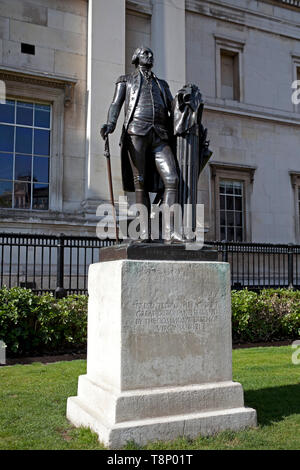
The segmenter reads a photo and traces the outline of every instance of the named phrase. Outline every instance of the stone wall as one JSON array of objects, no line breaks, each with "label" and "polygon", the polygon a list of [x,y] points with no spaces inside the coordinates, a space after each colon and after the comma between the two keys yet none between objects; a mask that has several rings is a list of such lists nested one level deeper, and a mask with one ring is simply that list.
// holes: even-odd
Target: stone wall
[{"label": "stone wall", "polygon": [[[82,211],[80,204],[84,197],[86,137],[86,76],[87,20],[87,8],[88,2],[84,0],[0,0],[0,63],[3,68],[14,69],[51,77],[63,77],[76,80],[72,102],[63,112],[62,121],[63,129],[62,146],[63,170],[62,209],[70,223],[78,211]],[[52,232],[66,230],[66,226],[53,227],[57,222],[57,215],[47,213],[31,214],[30,221],[33,225],[28,225],[28,214],[17,211],[12,211],[12,224],[7,213],[7,229],[17,229],[21,231],[40,231],[40,222],[46,230]],[[21,54],[21,43],[31,44],[35,46],[35,55]],[[33,93],[32,100],[36,99]]]},{"label": "stone wall", "polygon": [[[3,69],[14,69],[42,75],[76,80],[73,99],[69,107],[64,107],[62,124],[63,130],[61,158],[62,170],[58,177],[62,179],[62,210],[30,213],[23,211],[1,211],[3,227],[8,230],[54,233],[60,232],[95,235],[96,218],[91,218],[99,202],[109,199],[106,164],[103,158],[103,146],[99,137],[99,125],[106,120],[107,110],[113,94],[115,78],[132,69],[130,61],[133,49],[142,43],[152,46],[155,56],[155,72],[170,83],[173,94],[185,82],[194,82],[201,88],[206,102],[204,117],[214,153],[212,162],[250,168],[254,175],[247,197],[247,218],[246,237],[248,241],[299,242],[299,218],[295,193],[297,186],[292,186],[289,172],[300,173],[298,159],[300,116],[291,101],[291,83],[296,77],[296,64],[300,65],[300,9],[277,1],[236,0],[224,1],[188,0],[182,1],[119,0],[113,3],[106,0],[93,0],[94,16],[88,29],[88,0],[0,0],[0,62]],[[233,44],[240,52],[241,101],[223,100],[218,93],[217,43]],[[199,199],[205,204],[207,239],[217,238],[213,178],[209,166],[200,178]],[[123,113],[121,113],[118,126],[111,140],[112,164],[114,180],[115,198],[122,194],[119,142]],[[35,55],[21,54],[21,42],[35,45]]]},{"label": "stone wall", "polygon": [[[189,10],[186,14],[186,31],[187,81],[196,83],[203,92],[206,103],[204,119],[214,153],[212,161],[255,168],[254,179],[246,206],[249,213],[246,231],[246,239],[250,241],[281,243],[297,242],[297,209],[294,198],[294,192],[289,171],[299,172],[300,117],[291,101],[292,90],[291,85],[295,77],[295,58],[300,56],[300,34],[297,26],[300,22],[300,12],[261,2],[242,2],[231,1],[233,8],[229,7],[227,2],[218,2],[218,8],[207,2],[188,2]],[[240,102],[217,98],[216,40],[241,44],[242,68],[240,76],[243,92]],[[200,199],[206,206],[206,218],[207,238],[216,239],[214,192],[213,179],[208,167],[200,179],[199,190]]]}]

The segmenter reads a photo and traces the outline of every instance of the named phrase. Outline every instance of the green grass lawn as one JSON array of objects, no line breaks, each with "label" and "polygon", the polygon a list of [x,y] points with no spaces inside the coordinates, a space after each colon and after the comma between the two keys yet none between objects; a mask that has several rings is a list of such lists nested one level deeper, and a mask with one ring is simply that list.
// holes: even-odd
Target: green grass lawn
[{"label": "green grass lawn", "polygon": [[[62,362],[46,365],[39,363],[28,365],[18,365],[0,368],[0,449],[104,449],[102,445],[98,443],[96,435],[85,429],[76,429],[69,424],[65,417],[67,396],[76,395],[78,375],[85,373],[86,363],[83,359],[70,362]],[[200,437],[192,441],[182,438],[172,442],[150,444],[145,448],[154,450],[198,449],[300,449],[300,365],[292,365],[291,358],[293,350],[290,346],[233,350],[234,380],[241,382],[244,388],[246,405],[255,408],[258,414],[258,428],[240,432],[224,432],[209,438]],[[140,449],[133,444],[129,444],[126,449]]]}]

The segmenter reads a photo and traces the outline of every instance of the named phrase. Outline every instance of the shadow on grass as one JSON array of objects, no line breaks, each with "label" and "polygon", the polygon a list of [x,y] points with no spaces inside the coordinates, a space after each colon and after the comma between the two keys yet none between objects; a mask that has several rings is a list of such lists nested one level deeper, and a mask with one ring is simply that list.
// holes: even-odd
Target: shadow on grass
[{"label": "shadow on grass", "polygon": [[300,414],[300,384],[254,390],[245,391],[245,401],[246,405],[257,410],[258,424],[263,425],[271,424],[272,422],[279,421],[288,416],[294,414]]}]

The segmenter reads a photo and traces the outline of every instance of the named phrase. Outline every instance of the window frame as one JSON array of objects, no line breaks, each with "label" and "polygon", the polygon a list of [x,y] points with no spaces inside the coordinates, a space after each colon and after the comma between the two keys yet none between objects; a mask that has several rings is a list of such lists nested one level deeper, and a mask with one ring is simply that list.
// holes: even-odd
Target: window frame
[{"label": "window frame", "polygon": [[[226,213],[230,212],[229,211],[228,209],[221,209],[220,204],[221,194],[222,194],[226,197],[225,193],[221,193],[220,188],[223,183],[239,183],[241,186],[242,192],[241,196],[240,196],[233,194],[233,198],[238,197],[242,200],[242,211],[237,211],[234,209],[231,210],[231,212],[241,212],[242,216],[242,223],[241,227],[242,231],[242,238],[241,242],[244,241],[245,235],[245,202],[244,204],[245,196],[245,185],[244,181],[239,180],[235,179],[221,178],[219,180],[218,194],[219,192],[219,202],[218,200],[219,208],[219,215],[218,219],[219,231],[219,237],[221,241],[221,212],[225,213],[225,219],[227,220],[228,214],[226,217]],[[236,232],[237,226],[233,224],[234,233]],[[229,228],[229,224],[225,225],[227,224],[223,225],[227,229]],[[239,240],[224,240],[227,241],[233,241],[235,242]]]},{"label": "window frame", "polygon": [[243,242],[251,242],[252,238],[251,215],[251,197],[256,167],[228,164],[220,162],[211,162],[210,164],[212,187],[212,208],[213,212],[212,223],[212,231],[215,241],[221,241],[220,226],[220,183],[222,180],[243,182]]},{"label": "window frame", "polygon": [[[244,52],[245,41],[237,41],[225,36],[214,35],[215,39],[216,47],[215,46],[216,54],[216,97],[223,100],[225,102],[244,102],[244,84],[243,80],[244,74],[243,72]],[[236,56],[237,64],[237,72],[234,71],[237,77],[237,90],[234,90],[234,96],[237,95],[233,100],[224,98],[222,97],[221,62],[221,58],[222,52],[232,55]]]},{"label": "window frame", "polygon": [[47,210],[33,209],[0,208],[0,211],[6,211],[13,216],[13,212],[20,213],[20,211],[26,211],[26,213],[37,213],[44,214],[50,211],[61,212],[63,207],[63,144],[64,122],[65,93],[64,89],[31,83],[26,82],[26,87],[23,81],[5,80],[7,99],[20,100],[46,103],[51,105],[51,124],[50,147],[49,174],[49,206]]},{"label": "window frame", "polygon": [[[49,209],[50,193],[50,171],[52,148],[52,143],[51,139],[52,131],[52,105],[51,103],[39,100],[26,99],[22,98],[17,99],[7,96],[6,99],[11,100],[15,102],[14,107],[15,117],[15,121],[16,119],[17,107],[18,103],[23,102],[25,103],[47,105],[50,109],[50,121],[49,128],[38,128],[32,122],[32,125],[23,125],[16,122],[12,123],[2,123],[5,125],[16,128],[23,127],[33,129],[37,129],[46,130],[50,132],[49,155],[36,155],[37,157],[49,159],[48,182],[44,184],[48,185],[48,209],[36,209],[32,207],[28,208],[19,208],[15,207],[7,208],[4,209],[32,211],[37,211],[41,210],[46,213]],[[33,203],[33,187],[34,182],[32,180],[33,174],[32,176],[34,162],[33,147],[30,157],[32,157],[31,168],[31,179],[30,183],[31,187],[31,207]],[[12,180],[13,185],[12,198],[12,204],[15,205],[14,198],[14,194],[16,183],[22,183],[22,181],[17,179],[14,173],[11,182]],[[14,157],[13,162],[14,166],[16,161],[16,156],[21,155],[28,155],[23,152],[16,152],[15,148],[13,152]],[[43,184],[43,182],[38,182],[38,184]]]},{"label": "window frame", "polygon": [[[221,72],[221,98],[227,100],[235,101],[239,101],[240,95],[240,88],[239,65],[239,60],[238,53],[233,52],[226,49],[220,49]],[[223,93],[224,82],[223,79],[223,66],[222,61],[225,56],[233,58],[232,59],[232,98],[225,97]]]}]

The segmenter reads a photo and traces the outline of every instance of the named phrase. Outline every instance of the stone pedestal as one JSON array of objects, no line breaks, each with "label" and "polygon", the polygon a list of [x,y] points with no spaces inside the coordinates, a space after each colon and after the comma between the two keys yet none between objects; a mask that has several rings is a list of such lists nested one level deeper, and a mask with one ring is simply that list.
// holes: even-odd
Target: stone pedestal
[{"label": "stone pedestal", "polygon": [[171,440],[181,436],[193,438],[200,434],[209,435],[226,429],[237,430],[256,425],[256,411],[244,407],[243,391],[241,385],[232,381],[231,309],[229,264],[209,261],[154,261],[124,259],[90,265],[89,277],[88,346],[87,374],[79,377],[78,396],[68,398],[67,417],[74,425],[89,427],[99,435],[99,439],[109,447],[118,448],[133,440],[141,445],[153,440]]}]

